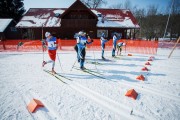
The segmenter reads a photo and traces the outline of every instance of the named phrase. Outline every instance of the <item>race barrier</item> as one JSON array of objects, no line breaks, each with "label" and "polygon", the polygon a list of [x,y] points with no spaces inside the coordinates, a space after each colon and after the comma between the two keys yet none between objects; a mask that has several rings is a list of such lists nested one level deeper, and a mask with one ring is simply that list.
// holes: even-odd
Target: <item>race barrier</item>
[{"label": "race barrier", "polygon": [[[122,42],[126,43],[126,45],[122,47],[122,51],[132,53],[149,54],[155,54],[157,53],[158,43],[157,41],[153,41],[137,40],[122,39],[117,42]],[[42,51],[42,42],[39,40],[7,40],[3,41],[0,41],[0,51]],[[58,45],[59,49],[57,50],[68,51],[73,51],[76,44],[76,40],[66,40],[58,39]],[[94,39],[94,42],[91,44],[87,45],[87,51],[100,51],[101,49],[101,43],[99,39]],[[113,46],[113,40],[111,39],[106,43],[105,50],[108,51],[112,51]],[[22,42],[22,46],[21,44]]]}]

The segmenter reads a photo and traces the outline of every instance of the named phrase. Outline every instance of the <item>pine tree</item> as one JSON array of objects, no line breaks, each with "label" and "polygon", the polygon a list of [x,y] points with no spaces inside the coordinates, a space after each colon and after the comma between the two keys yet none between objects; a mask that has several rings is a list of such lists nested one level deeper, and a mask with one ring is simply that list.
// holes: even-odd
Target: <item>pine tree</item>
[{"label": "pine tree", "polygon": [[0,18],[12,18],[17,22],[18,22],[24,13],[25,12],[23,0],[0,0]]}]

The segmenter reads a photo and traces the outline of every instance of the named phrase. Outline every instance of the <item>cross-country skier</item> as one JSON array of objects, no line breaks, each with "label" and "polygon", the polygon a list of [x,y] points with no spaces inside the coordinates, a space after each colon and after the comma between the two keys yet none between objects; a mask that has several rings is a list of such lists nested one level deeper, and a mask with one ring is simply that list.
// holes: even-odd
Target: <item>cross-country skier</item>
[{"label": "cross-country skier", "polygon": [[121,55],[122,47],[123,46],[127,45],[123,42],[119,42],[117,45],[117,55]]},{"label": "cross-country skier", "polygon": [[90,37],[87,38],[86,35],[86,33],[82,31],[81,30],[78,34],[78,37],[76,38],[77,40],[77,49],[76,47],[77,52],[77,56],[80,63],[80,69],[83,70],[85,69],[84,65],[86,52],[85,47],[86,49],[86,44],[91,44],[93,42],[92,38],[90,42],[88,42],[88,39],[90,39]]},{"label": "cross-country skier", "polygon": [[17,51],[19,48],[19,47],[23,45],[23,42],[19,42],[17,46]]},{"label": "cross-country skier", "polygon": [[112,57],[115,57],[116,46],[117,42],[121,37],[121,33],[118,37],[118,34],[116,33],[114,33],[113,38],[113,44]]},{"label": "cross-country skier", "polygon": [[48,54],[50,58],[50,60],[48,61],[43,61],[42,65],[44,68],[44,65],[48,63],[52,63],[52,73],[55,74],[56,73],[54,69],[55,65],[56,56],[56,52],[58,47],[58,42],[56,38],[57,37],[53,37],[50,32],[46,32],[45,34],[46,40],[46,44],[48,48]]},{"label": "cross-country skier", "polygon": [[102,51],[101,55],[102,59],[105,59],[104,56],[105,43],[109,41],[110,40],[105,38],[105,33],[103,32],[100,38]]}]

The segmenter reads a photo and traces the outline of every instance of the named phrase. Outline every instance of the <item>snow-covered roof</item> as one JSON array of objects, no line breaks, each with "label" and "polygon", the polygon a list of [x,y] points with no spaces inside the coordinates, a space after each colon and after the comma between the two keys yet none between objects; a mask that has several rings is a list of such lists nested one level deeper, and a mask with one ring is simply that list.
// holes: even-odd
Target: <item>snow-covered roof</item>
[{"label": "snow-covered roof", "polygon": [[4,31],[13,19],[0,19],[0,32],[4,32]]},{"label": "snow-covered roof", "polygon": [[[32,27],[42,27],[43,24],[43,27],[60,27],[61,25],[61,19],[60,15],[64,13],[67,9],[65,8],[31,8],[24,16],[16,26],[17,27],[23,28]],[[113,9],[91,9],[91,10],[98,18],[97,27],[101,27],[126,28],[138,28],[140,27],[137,22],[133,15],[132,15],[131,11],[127,10]]]},{"label": "snow-covered roof", "polygon": [[60,25],[61,20],[59,16],[65,11],[64,9],[56,8],[31,8],[24,16],[16,26],[17,27],[22,28],[33,27],[31,28],[36,27],[60,27],[61,23]]},{"label": "snow-covered roof", "polygon": [[98,20],[97,27],[105,27],[122,28],[138,28],[140,27],[137,22],[133,15],[132,14],[130,10],[126,10],[125,8],[125,10],[115,9],[92,9],[93,12],[98,16]]}]

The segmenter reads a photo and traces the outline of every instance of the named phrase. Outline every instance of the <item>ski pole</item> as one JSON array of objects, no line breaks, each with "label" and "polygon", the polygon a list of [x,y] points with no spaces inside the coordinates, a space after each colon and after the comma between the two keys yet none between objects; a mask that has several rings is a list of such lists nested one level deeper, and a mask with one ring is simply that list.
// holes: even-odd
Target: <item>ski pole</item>
[{"label": "ski pole", "polygon": [[62,66],[60,60],[60,59],[57,51],[57,55],[60,66],[62,71],[63,71]]},{"label": "ski pole", "polygon": [[43,41],[44,43],[43,38],[43,23],[42,25],[42,46],[43,58],[43,62],[44,60],[44,44]]},{"label": "ski pole", "polygon": [[72,70],[73,69],[75,64],[76,64],[77,59],[76,59],[73,65],[70,70],[71,72]]},{"label": "ski pole", "polygon": [[[71,72],[74,67],[78,59],[79,58],[77,58],[71,68],[70,70]],[[79,56],[78,50],[77,52],[77,56]],[[80,51],[81,54],[83,49]]]},{"label": "ski pole", "polygon": [[[98,70],[96,64],[97,62],[95,58],[94,48],[94,44],[92,43],[93,50],[93,54],[95,63],[95,67],[98,72]],[[90,36],[89,38],[91,39]]]}]

